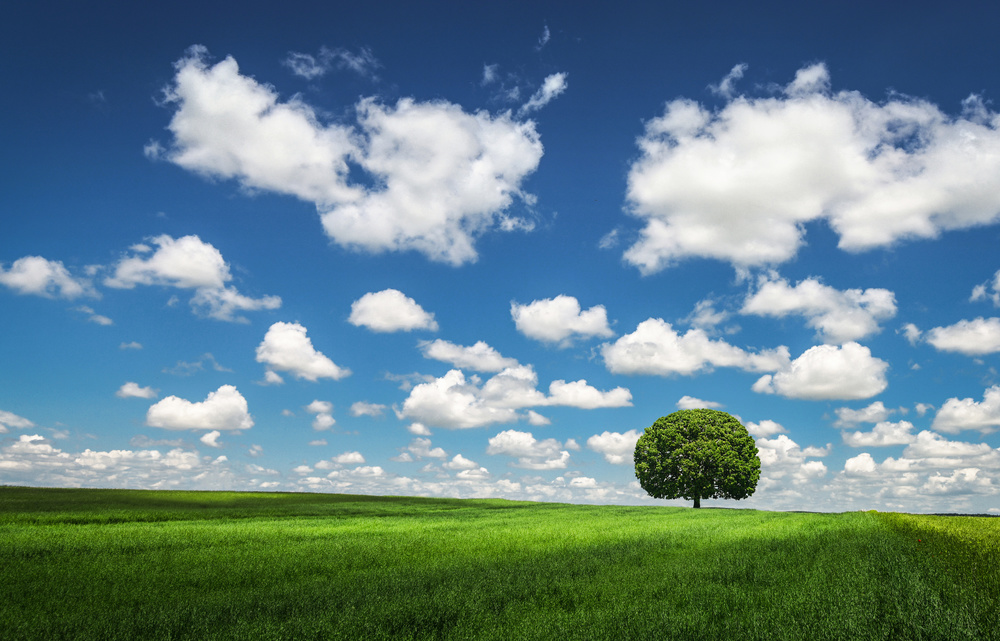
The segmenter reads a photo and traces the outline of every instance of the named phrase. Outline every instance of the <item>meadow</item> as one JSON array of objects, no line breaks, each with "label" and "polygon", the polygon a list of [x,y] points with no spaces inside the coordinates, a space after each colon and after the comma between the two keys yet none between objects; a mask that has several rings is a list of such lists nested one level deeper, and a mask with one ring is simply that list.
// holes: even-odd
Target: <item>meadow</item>
[{"label": "meadow", "polygon": [[1000,519],[863,512],[824,514],[700,508],[592,506],[502,501],[311,494],[0,488],[0,639],[1000,639]]}]

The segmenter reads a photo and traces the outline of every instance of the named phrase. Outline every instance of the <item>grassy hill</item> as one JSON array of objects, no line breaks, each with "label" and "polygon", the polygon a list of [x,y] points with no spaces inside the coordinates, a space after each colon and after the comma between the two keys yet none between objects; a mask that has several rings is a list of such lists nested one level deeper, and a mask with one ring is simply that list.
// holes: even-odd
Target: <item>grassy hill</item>
[{"label": "grassy hill", "polygon": [[742,510],[564,505],[488,500],[462,500],[310,494],[43,489],[0,487],[0,636],[4,639],[953,639],[1000,639],[1000,519],[875,513],[811,514]]}]

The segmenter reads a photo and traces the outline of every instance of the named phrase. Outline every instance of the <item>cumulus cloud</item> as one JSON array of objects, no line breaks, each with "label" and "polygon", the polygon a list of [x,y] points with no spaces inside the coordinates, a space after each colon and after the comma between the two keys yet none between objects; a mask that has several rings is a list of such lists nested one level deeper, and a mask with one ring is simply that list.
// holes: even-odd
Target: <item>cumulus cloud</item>
[{"label": "cumulus cloud", "polygon": [[938,350],[956,352],[971,356],[980,356],[993,353],[1000,352],[1000,318],[993,317],[988,319],[978,318],[971,320],[963,320],[946,327],[936,327],[928,331],[925,336],[926,340]]},{"label": "cumulus cloud", "polygon": [[355,417],[364,416],[378,417],[382,415],[386,408],[386,406],[382,404],[371,403],[362,401],[359,401],[352,404],[350,408],[351,415]]},{"label": "cumulus cloud", "polygon": [[205,430],[236,431],[249,429],[255,424],[249,412],[246,400],[233,385],[223,385],[217,391],[209,393],[206,399],[200,402],[191,402],[176,396],[169,396],[151,406],[147,411],[146,425],[172,430]]},{"label": "cumulus cloud", "polygon": [[783,433],[787,433],[788,430],[778,423],[772,420],[766,419],[756,423],[748,421],[745,425],[750,435],[756,437],[768,437]]},{"label": "cumulus cloud", "polygon": [[587,447],[594,451],[601,453],[608,462],[614,464],[632,464],[636,442],[643,433],[639,430],[630,430],[623,433],[605,431],[599,435],[590,436],[587,441]]},{"label": "cumulus cloud", "polygon": [[376,332],[385,332],[410,331],[419,329],[437,331],[439,327],[432,314],[427,312],[412,299],[395,289],[387,289],[379,292],[368,293],[352,303],[350,316],[348,321],[355,326],[362,326]]},{"label": "cumulus cloud", "polygon": [[871,432],[843,432],[843,441],[851,447],[874,447],[914,443],[915,437],[911,432],[913,425],[907,421],[892,422],[882,421],[876,424]]},{"label": "cumulus cloud", "polygon": [[687,395],[686,395],[679,399],[676,404],[677,408],[681,410],[694,409],[720,409],[724,406],[720,403],[711,401],[707,401]]},{"label": "cumulus cloud", "polygon": [[520,365],[516,359],[503,357],[498,351],[483,341],[479,341],[471,346],[462,346],[440,339],[432,341],[421,341],[418,346],[424,357],[448,363],[459,369],[469,369],[474,371],[492,373]]},{"label": "cumulus cloud", "polygon": [[949,398],[938,411],[932,423],[932,428],[942,432],[954,434],[964,430],[976,429],[984,433],[994,432],[1000,424],[1000,386],[994,385],[984,391],[983,400],[978,402],[971,398]]},{"label": "cumulus cloud", "polygon": [[[175,79],[165,90],[165,103],[175,110],[168,127],[174,137],[165,157],[183,168],[212,177],[238,180],[245,188],[292,195],[316,205],[326,235],[342,247],[371,252],[414,250],[433,260],[458,265],[476,260],[475,239],[487,231],[530,229],[532,224],[507,212],[517,198],[530,204],[535,198],[521,191],[521,182],[538,167],[543,150],[533,122],[514,120],[508,112],[494,116],[484,111],[471,114],[447,101],[419,102],[405,97],[390,107],[367,97],[356,104],[357,125],[321,123],[314,110],[297,97],[283,102],[274,89],[242,74],[232,56],[210,66],[204,47],[194,47],[177,63]],[[348,160],[367,175],[363,184],[350,184]]]},{"label": "cumulus cloud", "polygon": [[786,280],[770,277],[761,277],[756,291],[745,300],[741,313],[781,318],[790,315],[803,315],[807,320],[807,324],[817,330],[818,336],[826,343],[840,344],[860,339],[880,331],[879,322],[893,317],[897,313],[894,293],[885,289],[851,289],[841,291],[826,285],[816,278],[808,278],[791,287]]},{"label": "cumulus cloud", "polygon": [[529,304],[523,305],[515,302],[511,303],[511,315],[518,330],[526,336],[544,342],[557,343],[564,347],[570,345],[574,339],[580,338],[599,337],[607,338],[614,334],[608,325],[606,310],[602,304],[583,311],[576,297],[560,295],[550,299],[536,300]]},{"label": "cumulus cloud", "polygon": [[603,392],[589,385],[585,379],[569,382],[562,380],[553,381],[549,387],[549,396],[542,405],[555,406],[566,406],[584,409],[610,408],[631,406],[632,394],[627,388],[619,387]]},{"label": "cumulus cloud", "polygon": [[791,485],[791,491],[797,492],[794,487],[809,484],[826,475],[828,467],[820,461],[808,461],[807,459],[824,454],[816,448],[807,448],[803,450],[801,446],[784,433],[774,438],[759,437],[755,440],[761,464],[761,477],[758,483],[758,490],[765,489],[787,480]]},{"label": "cumulus cloud", "polygon": [[833,426],[840,427],[847,427],[855,425],[859,423],[879,423],[885,421],[896,410],[891,410],[885,407],[882,401],[876,401],[863,408],[856,410],[845,407],[837,408],[835,412],[837,419]]},{"label": "cumulus cloud", "polygon": [[267,365],[272,370],[286,371],[297,378],[315,382],[322,377],[338,380],[350,375],[350,370],[338,366],[326,356],[315,349],[305,327],[297,323],[275,322],[269,329],[256,351],[256,360]]},{"label": "cumulus cloud", "polygon": [[852,252],[887,246],[907,238],[934,238],[944,231],[994,223],[1000,210],[1000,136],[997,116],[975,95],[964,101],[961,116],[948,116],[931,102],[895,95],[878,104],[853,91],[831,92],[828,69],[821,63],[801,69],[782,94],[761,98],[737,96],[716,112],[685,98],[669,101],[662,115],[650,120],[638,142],[641,155],[629,169],[627,199],[631,213],[646,223],[637,242],[625,252],[625,259],[647,274],[689,257],[715,258],[745,268],[789,261],[804,243],[805,222],[824,219],[839,236],[839,248]]},{"label": "cumulus cloud", "polygon": [[426,458],[443,459],[447,457],[445,450],[439,447],[432,447],[432,442],[429,438],[417,437],[405,448],[405,453],[409,454],[418,459]]},{"label": "cumulus cloud", "polygon": [[241,294],[235,289],[226,285],[232,278],[229,266],[218,249],[193,234],[176,239],[166,235],[162,235],[148,240],[156,249],[147,244],[138,244],[131,247],[132,255],[123,257],[114,267],[114,273],[103,280],[105,285],[116,288],[132,289],[137,285],[152,285],[195,290],[190,303],[194,311],[211,318],[227,321],[247,321],[238,312],[280,308],[281,297],[270,296],[254,299]]},{"label": "cumulus cloud", "polygon": [[916,345],[921,338],[922,332],[914,323],[906,323],[897,331],[902,333],[908,342],[912,345]]},{"label": "cumulus cloud", "polygon": [[505,369],[484,382],[475,377],[467,378],[461,370],[453,369],[441,377],[415,386],[403,405],[401,416],[428,425],[453,429],[482,427],[487,425],[527,420],[538,425],[540,415],[518,411],[531,407],[562,406],[589,409],[631,406],[631,392],[620,387],[607,391],[601,391],[591,386],[584,380],[569,382],[558,380],[551,382],[548,396],[537,389],[538,376],[530,366],[518,366]]},{"label": "cumulus cloud", "polygon": [[99,296],[88,279],[73,276],[61,261],[51,261],[39,256],[25,256],[14,261],[9,268],[5,268],[3,263],[0,263],[0,284],[10,288],[21,294],[30,294],[50,298],[74,299],[83,296],[95,297]]},{"label": "cumulus cloud", "polygon": [[564,445],[555,439],[551,438],[540,441],[535,438],[531,433],[514,430],[506,430],[489,439],[487,454],[492,455],[504,455],[518,459],[511,465],[521,468],[535,470],[563,469],[567,467],[570,456]]},{"label": "cumulus cloud", "polygon": [[975,495],[995,495],[1000,493],[1000,488],[993,478],[1000,467],[1000,452],[987,444],[951,441],[937,433],[925,430],[916,435],[899,458],[889,457],[879,464],[867,451],[847,460],[842,474],[831,485],[831,490],[861,505],[882,504],[899,507],[903,501],[917,509],[931,511],[960,511],[968,508],[970,498]]},{"label": "cumulus cloud", "polygon": [[781,369],[789,363],[790,357],[786,347],[752,353],[721,340],[712,340],[703,329],[693,328],[681,336],[670,324],[659,318],[651,318],[640,323],[634,332],[623,336],[613,343],[604,343],[600,350],[609,371],[616,374],[677,375],[691,375],[717,367],[734,367],[750,371],[773,371]]},{"label": "cumulus cloud", "polygon": [[218,440],[222,433],[218,430],[213,430],[204,435],[198,440],[209,447],[218,448],[222,447]]},{"label": "cumulus cloud", "polygon": [[451,460],[441,465],[443,468],[451,470],[474,470],[483,469],[485,472],[485,468],[480,468],[479,464],[471,460],[466,458],[460,454],[456,454]]},{"label": "cumulus cloud", "polygon": [[[506,403],[491,403],[484,396],[483,390],[476,386],[474,381],[467,380],[462,371],[454,369],[432,382],[419,384],[413,388],[404,403],[402,411],[403,416],[423,424],[448,428],[474,428],[496,423],[508,423],[518,420],[518,415],[512,398],[505,399]],[[536,401],[542,396],[534,387],[536,378],[525,379],[520,371],[513,370],[505,377],[510,387],[517,387],[521,391],[531,394]]]},{"label": "cumulus cloud", "polygon": [[227,463],[226,457],[206,457],[197,452],[177,447],[164,452],[154,449],[145,449],[98,451],[87,449],[81,452],[68,452],[55,447],[42,436],[25,434],[16,441],[0,448],[0,470],[5,482],[62,487],[113,487],[161,489],[165,488],[226,489],[234,487],[259,487],[248,478],[236,480],[234,471]]},{"label": "cumulus cloud", "polygon": [[115,395],[120,398],[138,398],[149,399],[154,398],[158,395],[156,391],[150,387],[142,387],[134,382],[127,382],[119,388]]},{"label": "cumulus cloud", "polygon": [[533,111],[539,110],[561,94],[568,88],[567,73],[563,72],[549,75],[545,79],[542,86],[529,99],[518,111],[519,115],[524,115]]},{"label": "cumulus cloud", "polygon": [[308,413],[316,414],[312,423],[313,430],[322,431],[331,429],[336,422],[332,415],[333,408],[333,404],[327,401],[315,400],[304,408]]},{"label": "cumulus cloud", "polygon": [[332,462],[338,465],[351,465],[349,464],[359,465],[364,464],[366,461],[363,455],[357,451],[352,451],[348,452],[345,452],[332,458]]},{"label": "cumulus cloud", "polygon": [[852,400],[869,398],[884,391],[888,385],[885,374],[889,363],[872,356],[868,348],[853,341],[840,346],[823,345],[812,347],[775,374],[764,375],[753,385],[753,390],[760,393],[777,394],[791,398],[814,400]]}]

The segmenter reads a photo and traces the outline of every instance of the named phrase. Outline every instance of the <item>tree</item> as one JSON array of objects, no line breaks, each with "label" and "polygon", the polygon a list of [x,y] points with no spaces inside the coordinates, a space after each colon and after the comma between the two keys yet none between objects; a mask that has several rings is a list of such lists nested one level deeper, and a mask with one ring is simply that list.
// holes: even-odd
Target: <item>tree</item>
[{"label": "tree", "polygon": [[753,495],[760,476],[760,461],[755,443],[745,427],[733,416],[725,412],[708,409],[680,410],[659,419],[639,437],[634,453],[635,473],[642,488],[654,498],[694,500],[694,508],[700,508],[701,499],[718,498],[743,499]]}]

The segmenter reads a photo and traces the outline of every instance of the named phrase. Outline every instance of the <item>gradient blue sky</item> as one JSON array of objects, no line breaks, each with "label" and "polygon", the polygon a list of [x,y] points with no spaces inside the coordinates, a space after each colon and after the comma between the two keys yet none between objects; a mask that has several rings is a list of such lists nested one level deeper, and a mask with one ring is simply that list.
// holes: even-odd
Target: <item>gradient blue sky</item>
[{"label": "gradient blue sky", "polygon": [[770,509],[1000,512],[1000,388],[995,364],[1000,347],[1000,115],[995,111],[998,9],[988,3],[910,4],[905,12],[869,3],[633,3],[626,6],[558,3],[297,3],[98,3],[98,8],[67,3],[17,3],[0,26],[2,101],[0,229],[0,484],[353,492],[611,503],[650,503],[635,481],[630,454],[640,431],[676,408],[717,407],[739,416],[757,440],[763,465],[758,491],[749,501],[704,503]]}]

